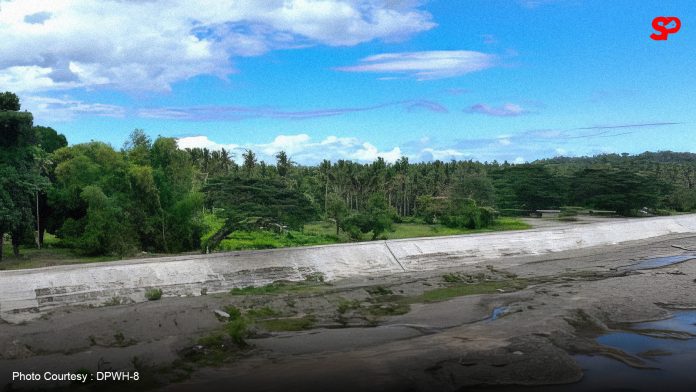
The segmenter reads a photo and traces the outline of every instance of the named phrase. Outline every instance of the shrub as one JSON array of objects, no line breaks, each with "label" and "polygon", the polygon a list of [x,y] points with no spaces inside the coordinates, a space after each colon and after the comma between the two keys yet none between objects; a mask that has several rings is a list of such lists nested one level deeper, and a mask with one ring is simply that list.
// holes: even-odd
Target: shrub
[{"label": "shrub", "polygon": [[246,319],[242,317],[239,317],[229,321],[226,326],[227,333],[228,333],[231,339],[237,346],[242,347],[248,346],[245,340],[249,336],[248,324]]},{"label": "shrub", "polygon": [[230,305],[224,307],[224,311],[230,315],[230,320],[234,320],[240,318],[242,314],[240,310],[237,307]]},{"label": "shrub", "polygon": [[158,288],[153,288],[149,289],[145,292],[145,296],[149,301],[153,301],[158,300],[162,297],[162,290]]}]

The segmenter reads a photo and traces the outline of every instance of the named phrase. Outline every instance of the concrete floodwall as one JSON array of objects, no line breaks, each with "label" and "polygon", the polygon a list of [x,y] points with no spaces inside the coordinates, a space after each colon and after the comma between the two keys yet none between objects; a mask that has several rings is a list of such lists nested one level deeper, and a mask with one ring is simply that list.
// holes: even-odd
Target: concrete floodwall
[{"label": "concrete floodwall", "polygon": [[220,253],[61,266],[28,270],[0,271],[0,318],[10,321],[22,320],[54,307],[71,304],[102,305],[116,298],[145,301],[144,291],[151,288],[161,288],[165,296],[194,295],[226,291],[232,288],[263,285],[279,280],[303,280],[309,275],[321,273],[328,281],[357,276],[381,276],[412,271],[423,271],[478,262],[482,260],[508,256],[541,254],[585,247],[607,245],[676,233],[696,232],[696,214],[673,217],[612,220],[604,222],[523,231],[398,240],[270,250]]}]

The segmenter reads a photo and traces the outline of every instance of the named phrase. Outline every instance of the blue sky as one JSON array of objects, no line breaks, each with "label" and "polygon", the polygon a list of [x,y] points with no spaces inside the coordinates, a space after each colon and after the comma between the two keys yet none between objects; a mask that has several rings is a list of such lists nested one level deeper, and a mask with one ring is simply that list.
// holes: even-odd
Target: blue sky
[{"label": "blue sky", "polygon": [[[690,1],[492,0],[336,0],[200,1],[166,0],[140,1],[0,0],[0,89],[18,92],[25,108],[35,114],[35,123],[52,127],[67,136],[71,144],[101,139],[119,148],[133,128],[142,128],[149,134],[177,137],[181,147],[228,148],[237,154],[249,147],[268,161],[281,148],[299,163],[315,163],[325,158],[370,161],[381,155],[391,162],[404,154],[412,160],[455,159],[520,162],[561,155],[577,156],[611,152],[639,153],[648,150],[696,151],[696,35],[691,21],[696,21],[696,4]],[[677,16],[682,22],[681,30],[664,41],[653,41],[651,22],[657,16]]]}]

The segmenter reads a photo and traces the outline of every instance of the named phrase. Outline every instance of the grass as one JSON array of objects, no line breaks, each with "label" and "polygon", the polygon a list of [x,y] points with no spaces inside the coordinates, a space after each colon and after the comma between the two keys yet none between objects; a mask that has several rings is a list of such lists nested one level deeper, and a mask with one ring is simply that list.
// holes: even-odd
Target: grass
[{"label": "grass", "polygon": [[[260,249],[268,249],[301,246],[319,245],[336,243],[340,240],[332,233],[317,233],[291,230],[284,233],[277,233],[269,231],[236,231],[220,242],[218,246],[218,250],[226,251]],[[206,243],[210,237],[216,233],[224,224],[224,219],[210,213],[205,213],[203,220],[206,229],[201,239],[202,243]]]},{"label": "grass", "polygon": [[281,313],[267,306],[263,306],[265,307],[249,309],[246,313],[248,317],[256,319],[263,319],[275,317],[279,316]]},{"label": "grass", "polygon": [[[517,218],[505,217],[501,217],[495,221],[495,223],[489,227],[481,229],[466,229],[452,228],[437,224],[411,223],[397,223],[393,224],[393,231],[384,233],[380,236],[386,239],[399,239],[423,237],[441,236],[469,234],[486,232],[529,229],[531,226]],[[335,225],[329,222],[315,222],[304,226],[304,234],[327,237],[333,236],[337,242],[349,242],[347,235],[341,232],[337,238],[335,235]],[[362,240],[369,240],[372,234],[368,233],[363,235]]]},{"label": "grass", "polygon": [[393,294],[392,290],[389,289],[381,286],[377,286],[366,289],[366,291],[372,296],[381,296]]},{"label": "grass", "polygon": [[[268,231],[241,231],[235,232],[229,237],[221,242],[219,250],[238,250],[265,249],[342,243],[351,241],[346,234],[342,232],[336,237],[335,226],[329,222],[314,222],[304,226],[304,231],[291,231],[281,234]],[[38,249],[32,246],[20,246],[20,257],[13,257],[12,252],[12,247],[8,240],[4,243],[3,252],[4,258],[0,265],[0,270],[7,270],[37,268],[61,265],[113,261],[122,259],[116,256],[84,256],[70,249],[62,247],[59,239],[47,232],[44,239],[44,245],[42,249]],[[382,234],[382,238],[393,239],[455,235],[508,230],[523,230],[531,227],[517,218],[501,217],[489,228],[475,230],[450,228],[440,225],[432,225],[420,223],[398,223],[393,225],[393,231]],[[206,214],[204,221],[207,229],[202,237],[204,242],[222,226],[224,220],[211,214]],[[361,239],[366,241],[371,238],[371,233],[363,235]],[[158,254],[147,254],[147,257],[162,256]],[[135,254],[134,258],[143,257],[143,254]]]},{"label": "grass", "polygon": [[293,331],[298,331],[310,329],[315,322],[315,318],[312,316],[304,316],[306,317],[294,318],[282,318],[263,320],[258,321],[258,325],[270,332]]},{"label": "grass", "polygon": [[351,310],[359,309],[361,305],[360,306],[360,301],[356,299],[354,300],[348,300],[343,298],[342,297],[337,305],[337,312],[342,315]]},{"label": "grass", "polygon": [[445,287],[427,291],[416,297],[412,298],[412,302],[437,302],[446,300],[451,298],[469,295],[498,293],[500,289],[506,292],[517,291],[527,287],[528,281],[521,279],[509,279],[511,280],[491,281],[484,281],[476,283],[467,283],[457,284]]},{"label": "grass", "polygon": [[265,249],[318,245],[337,243],[338,239],[334,236],[330,235],[325,235],[309,234],[297,231],[291,231],[281,234],[268,231],[238,231],[233,233],[219,244],[219,250],[231,251],[236,250]]},{"label": "grass", "polygon": [[24,245],[20,246],[20,256],[16,258],[13,254],[12,247],[10,241],[5,241],[3,247],[3,259],[0,263],[0,270],[8,270],[36,268],[68,264],[76,264],[118,260],[118,257],[108,256],[87,256],[81,255],[68,248],[61,247],[60,240],[51,234],[45,233],[43,248],[39,249],[34,246],[28,246]]},{"label": "grass", "polygon": [[250,286],[242,288],[233,288],[230,292],[231,295],[270,295],[289,292],[307,292],[318,291],[325,287],[327,284],[311,281],[297,282],[281,281],[277,281],[264,286]]}]

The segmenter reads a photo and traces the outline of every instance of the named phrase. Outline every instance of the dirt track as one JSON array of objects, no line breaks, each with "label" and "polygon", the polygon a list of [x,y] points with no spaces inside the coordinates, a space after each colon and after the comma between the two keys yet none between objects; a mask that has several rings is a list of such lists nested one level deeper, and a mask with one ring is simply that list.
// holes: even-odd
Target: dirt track
[{"label": "dirt track", "polygon": [[[344,280],[328,285],[318,283],[265,295],[234,296],[227,294],[186,298],[171,298],[145,303],[94,308],[62,308],[24,325],[0,324],[0,387],[14,369],[72,371],[79,369],[137,369],[148,377],[136,384],[117,384],[124,388],[157,388],[168,391],[221,390],[234,384],[236,390],[452,390],[489,385],[541,385],[577,382],[584,374],[571,355],[579,353],[603,354],[638,367],[645,365],[640,359],[596,344],[593,336],[628,323],[669,317],[671,309],[696,308],[696,260],[656,269],[633,271],[622,267],[653,257],[689,254],[685,249],[696,249],[696,234],[679,234],[641,241],[555,253],[550,255],[511,257],[445,270],[404,274],[390,278]],[[239,349],[226,340],[222,351],[197,344],[199,338],[220,330],[227,322],[218,320],[212,311],[232,304],[247,314],[269,308],[269,314],[258,316],[250,348]],[[264,319],[304,319],[312,320],[308,330],[293,332],[267,332]],[[462,287],[474,293],[478,290],[488,293],[458,296],[441,302],[425,303],[423,294],[441,287]],[[30,382],[13,384],[14,388],[38,386]],[[83,388],[104,388],[104,383],[94,383]],[[496,319],[490,318],[496,308]]]}]

